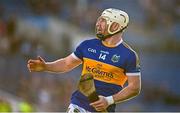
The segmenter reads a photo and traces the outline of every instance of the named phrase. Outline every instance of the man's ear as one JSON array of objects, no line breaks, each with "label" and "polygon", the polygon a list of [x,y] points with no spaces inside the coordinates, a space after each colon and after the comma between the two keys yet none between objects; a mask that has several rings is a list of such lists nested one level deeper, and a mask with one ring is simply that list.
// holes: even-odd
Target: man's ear
[{"label": "man's ear", "polygon": [[118,30],[120,26],[118,23],[114,22],[113,22],[110,27],[110,31],[113,32]]}]

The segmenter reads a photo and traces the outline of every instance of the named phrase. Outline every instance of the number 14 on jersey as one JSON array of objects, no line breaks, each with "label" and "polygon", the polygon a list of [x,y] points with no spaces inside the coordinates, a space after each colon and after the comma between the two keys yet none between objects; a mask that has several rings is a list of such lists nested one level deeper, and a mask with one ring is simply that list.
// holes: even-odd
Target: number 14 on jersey
[{"label": "number 14 on jersey", "polygon": [[102,54],[102,52],[99,56],[99,59],[105,60],[106,58],[106,54]]}]

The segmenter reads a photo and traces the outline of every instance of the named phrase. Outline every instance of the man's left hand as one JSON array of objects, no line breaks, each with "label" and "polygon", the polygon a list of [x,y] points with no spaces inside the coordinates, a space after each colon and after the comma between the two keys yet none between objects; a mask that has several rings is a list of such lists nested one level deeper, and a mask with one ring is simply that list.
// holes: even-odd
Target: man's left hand
[{"label": "man's left hand", "polygon": [[89,104],[94,107],[97,111],[102,111],[107,110],[105,109],[109,106],[107,101],[106,100],[104,96],[99,96],[99,100]]}]

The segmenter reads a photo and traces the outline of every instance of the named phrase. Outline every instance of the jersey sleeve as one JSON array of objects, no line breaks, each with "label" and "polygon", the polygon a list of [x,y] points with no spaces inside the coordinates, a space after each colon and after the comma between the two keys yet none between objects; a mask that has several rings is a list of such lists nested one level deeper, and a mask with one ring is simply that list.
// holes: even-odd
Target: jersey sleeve
[{"label": "jersey sleeve", "polygon": [[77,47],[73,53],[72,54],[74,58],[83,60],[83,54],[84,42],[83,42],[78,46]]},{"label": "jersey sleeve", "polygon": [[138,55],[134,52],[131,52],[133,53],[129,55],[127,62],[126,71],[126,75],[129,76],[137,76],[141,75],[140,70],[140,64]]}]

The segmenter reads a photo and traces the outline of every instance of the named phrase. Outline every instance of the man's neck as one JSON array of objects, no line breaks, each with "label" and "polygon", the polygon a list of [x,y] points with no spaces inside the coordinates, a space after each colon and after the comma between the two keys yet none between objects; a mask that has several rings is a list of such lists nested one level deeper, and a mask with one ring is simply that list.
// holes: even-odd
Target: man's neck
[{"label": "man's neck", "polygon": [[109,47],[115,47],[119,45],[119,41],[120,43],[122,39],[121,35],[113,35],[112,37],[108,38],[101,42],[103,43],[103,44]]}]

